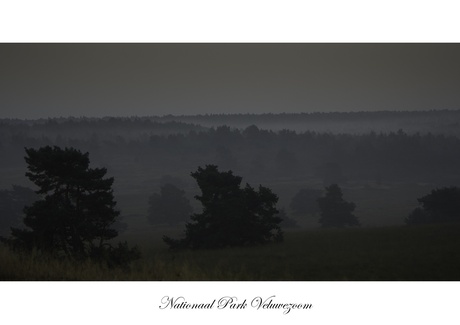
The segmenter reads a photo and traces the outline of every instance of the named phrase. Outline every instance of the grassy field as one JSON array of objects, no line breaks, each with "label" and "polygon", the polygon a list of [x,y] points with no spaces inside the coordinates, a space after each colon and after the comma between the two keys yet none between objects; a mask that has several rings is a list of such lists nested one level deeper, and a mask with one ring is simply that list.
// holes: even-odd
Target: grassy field
[{"label": "grassy field", "polygon": [[70,261],[52,259],[38,253],[16,255],[4,247],[0,247],[0,279],[5,280],[194,280],[389,280],[460,280],[460,224],[411,227],[400,226],[396,227],[331,230],[315,230],[287,232],[283,243],[257,247],[194,251],[169,251],[157,236],[152,236],[150,232],[140,233],[135,238],[131,238],[130,242],[137,242],[143,253],[143,257],[131,265],[130,270],[116,269],[109,269],[90,262],[76,264]]}]

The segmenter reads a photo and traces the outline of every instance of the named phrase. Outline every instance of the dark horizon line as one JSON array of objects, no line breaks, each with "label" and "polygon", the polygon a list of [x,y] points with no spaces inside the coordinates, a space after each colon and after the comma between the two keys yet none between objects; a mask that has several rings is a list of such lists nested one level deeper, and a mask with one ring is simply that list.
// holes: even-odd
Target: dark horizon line
[{"label": "dark horizon line", "polygon": [[356,111],[331,111],[323,112],[319,111],[309,112],[281,112],[275,113],[271,112],[261,113],[211,113],[189,114],[181,114],[145,115],[115,115],[93,116],[87,116],[83,115],[79,116],[70,115],[66,116],[62,116],[31,118],[7,117],[0,117],[0,121],[16,121],[14,120],[29,121],[56,120],[65,119],[97,119],[120,118],[139,118],[143,119],[148,118],[172,118],[209,117],[249,116],[253,117],[258,116],[262,117],[267,116],[285,116],[289,115],[293,116],[298,115],[340,115],[349,114],[353,115],[358,114],[364,114],[375,115],[385,113],[405,114],[408,113],[413,114],[421,113],[460,112],[460,108],[450,108],[446,109],[404,110],[388,110],[368,111],[364,110]]}]

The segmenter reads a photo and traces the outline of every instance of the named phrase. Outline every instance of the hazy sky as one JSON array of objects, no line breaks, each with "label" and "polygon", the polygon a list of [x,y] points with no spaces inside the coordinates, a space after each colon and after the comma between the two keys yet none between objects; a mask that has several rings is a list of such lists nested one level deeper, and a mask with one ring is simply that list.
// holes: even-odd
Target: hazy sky
[{"label": "hazy sky", "polygon": [[31,118],[69,116],[113,116],[224,113],[244,113],[387,110],[460,109],[460,44],[0,44],[0,118]]}]

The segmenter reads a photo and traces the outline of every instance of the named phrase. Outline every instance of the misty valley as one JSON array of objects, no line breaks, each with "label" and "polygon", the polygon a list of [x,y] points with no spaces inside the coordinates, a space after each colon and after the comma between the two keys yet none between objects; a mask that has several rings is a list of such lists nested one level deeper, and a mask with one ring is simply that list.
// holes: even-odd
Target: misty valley
[{"label": "misty valley", "polygon": [[439,111],[270,114],[224,114],[208,115],[92,118],[76,117],[29,120],[0,119],[0,258],[0,279],[7,280],[460,280],[460,258],[460,110]]}]

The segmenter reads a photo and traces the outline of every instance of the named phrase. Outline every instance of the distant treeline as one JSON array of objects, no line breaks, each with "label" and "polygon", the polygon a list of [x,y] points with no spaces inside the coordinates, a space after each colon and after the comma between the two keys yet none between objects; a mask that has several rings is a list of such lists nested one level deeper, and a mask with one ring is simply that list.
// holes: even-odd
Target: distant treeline
[{"label": "distant treeline", "polygon": [[173,116],[153,117],[157,121],[175,121],[198,124],[207,127],[216,127],[222,125],[243,129],[251,125],[256,125],[260,128],[275,130],[290,129],[298,132],[311,131],[320,132],[362,134],[372,131],[379,132],[395,132],[400,129],[411,134],[418,132],[455,135],[460,136],[460,110],[432,110],[428,111],[392,111],[362,112],[295,113],[267,114],[217,114],[182,116]]},{"label": "distant treeline", "polygon": [[187,133],[192,130],[197,131],[208,129],[202,126],[176,121],[158,121],[153,118],[147,117],[119,117],[91,118],[83,117],[79,118],[71,117],[69,118],[55,118],[31,120],[9,119],[0,119],[0,135],[3,140],[8,138],[17,139],[30,137],[35,138],[50,138],[57,141],[61,138],[93,139],[102,140],[114,139],[119,136],[123,138],[132,139],[136,139],[156,134],[163,135],[181,133]]},{"label": "distant treeline", "polygon": [[251,125],[256,125],[260,128],[276,131],[284,129],[294,130],[298,132],[312,131],[334,133],[364,134],[373,131],[379,133],[395,132],[401,129],[410,134],[419,133],[430,133],[460,136],[460,110],[431,110],[429,111],[387,111],[367,112],[289,113],[271,114],[224,114],[147,116],[90,118],[85,117],[55,118],[31,120],[9,119],[0,119],[0,129],[2,135],[6,133],[39,135],[44,133],[51,134],[70,134],[74,131],[85,130],[89,137],[95,132],[107,135],[116,135],[122,131],[124,137],[143,137],[154,134],[186,133],[192,130],[199,131],[207,128],[225,125],[243,130]]},{"label": "distant treeline", "polygon": [[[392,181],[431,182],[453,185],[460,183],[460,141],[458,137],[439,134],[409,134],[402,130],[385,133],[369,132],[365,134],[337,134],[329,133],[261,130],[255,124],[242,130],[228,126],[206,129],[196,125],[174,122],[162,123],[145,119],[132,118],[122,119],[102,119],[52,120],[34,124],[2,121],[0,150],[1,156],[0,167],[14,166],[19,163],[23,164],[24,147],[39,147],[49,145],[67,146],[90,152],[94,162],[104,165],[117,172],[140,172],[150,175],[188,175],[199,166],[216,163],[223,170],[230,169],[252,181],[280,178],[301,179],[315,179],[326,184],[366,180],[378,182]],[[144,125],[146,130],[152,127],[151,133],[136,137],[131,135]],[[152,131],[156,127],[171,131],[163,133]],[[108,137],[106,133],[118,129],[116,136]]]}]

